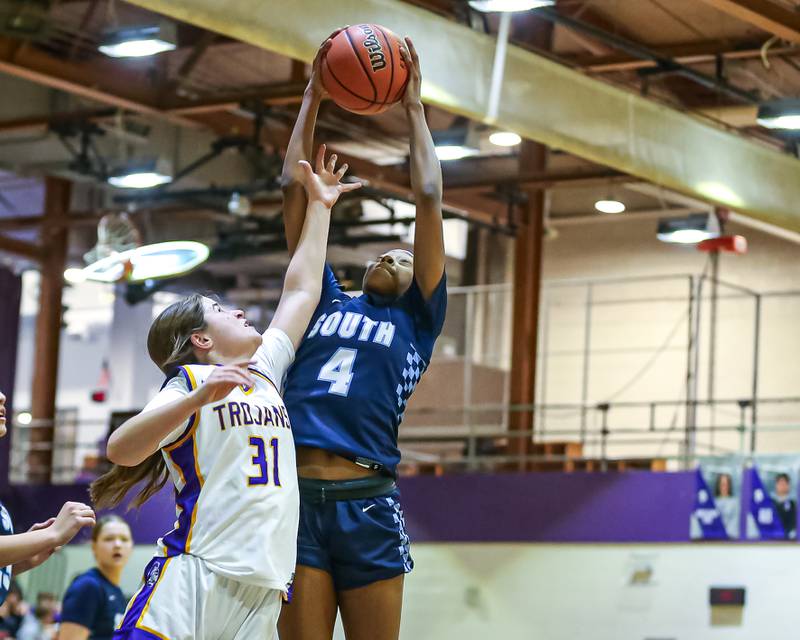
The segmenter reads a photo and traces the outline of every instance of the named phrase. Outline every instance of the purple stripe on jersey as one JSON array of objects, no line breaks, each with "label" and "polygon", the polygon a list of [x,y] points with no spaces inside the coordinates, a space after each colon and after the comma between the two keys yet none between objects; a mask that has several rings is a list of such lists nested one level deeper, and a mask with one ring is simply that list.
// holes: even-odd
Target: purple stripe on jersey
[{"label": "purple stripe on jersey", "polygon": [[133,637],[129,634],[135,631],[141,633],[136,627],[153,592],[165,569],[167,558],[156,557],[152,559],[145,569],[142,580],[142,586],[139,591],[133,598],[129,604],[122,622],[114,633],[113,640],[121,640]]},{"label": "purple stripe on jersey", "polygon": [[257,369],[252,367],[247,368],[253,373],[254,373],[269,383],[278,391],[278,387],[276,383],[264,373]]},{"label": "purple stripe on jersey", "polygon": [[167,555],[172,556],[190,551],[189,550],[194,511],[202,486],[202,480],[197,473],[194,440],[194,433],[190,433],[176,448],[167,447],[165,450],[173,462],[180,470],[185,481],[185,485],[180,492],[176,492],[176,505],[181,508],[177,528],[164,537],[163,542],[167,549]]}]

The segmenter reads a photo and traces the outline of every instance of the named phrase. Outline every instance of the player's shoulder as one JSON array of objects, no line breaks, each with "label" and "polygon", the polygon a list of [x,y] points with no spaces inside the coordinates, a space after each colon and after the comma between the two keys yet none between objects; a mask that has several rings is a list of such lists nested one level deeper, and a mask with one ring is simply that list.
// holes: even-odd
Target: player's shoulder
[{"label": "player's shoulder", "polygon": [[10,513],[2,502],[0,502],[0,535],[4,535],[13,534],[13,522]]},{"label": "player's shoulder", "polygon": [[104,586],[102,577],[96,568],[93,568],[75,577],[72,583],[69,587],[70,591],[86,594],[102,592]]},{"label": "player's shoulder", "polygon": [[190,389],[194,389],[205,381],[215,369],[217,365],[195,364],[185,364],[177,368],[173,376],[182,378]]}]

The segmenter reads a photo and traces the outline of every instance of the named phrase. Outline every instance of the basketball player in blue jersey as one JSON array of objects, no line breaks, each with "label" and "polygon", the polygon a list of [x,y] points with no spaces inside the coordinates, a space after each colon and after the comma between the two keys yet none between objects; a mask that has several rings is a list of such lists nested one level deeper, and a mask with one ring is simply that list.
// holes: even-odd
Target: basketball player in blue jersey
[{"label": "basketball player in blue jersey", "polygon": [[117,466],[93,484],[92,496],[99,507],[115,505],[138,482],[145,481],[134,504],[140,504],[171,479],[176,489],[176,526],[158,542],[159,552],[146,567],[141,588],[130,602],[114,638],[118,640],[273,640],[282,597],[289,588],[294,570],[299,501],[292,427],[280,394],[283,380],[320,297],[331,208],[342,192],[358,188],[360,184],[341,184],[342,170],[336,172],[334,162],[324,165],[324,145],[317,156],[316,175],[308,163],[302,163],[302,181],[307,192],[308,206],[297,248],[287,269],[283,291],[269,329],[262,336],[246,319],[242,311],[224,308],[214,300],[197,294],[168,306],[153,322],[148,337],[148,352],[169,379],[142,412],[119,427],[109,438],[107,455]]},{"label": "basketball player in blue jersey", "polygon": [[[365,273],[362,296],[353,299],[340,288],[330,267],[326,267],[321,299],[288,377],[284,398],[294,427],[301,500],[298,561],[292,604],[284,605],[279,626],[281,640],[330,640],[339,608],[348,640],[396,640],[399,634],[404,575],[413,568],[395,476],[400,454],[396,438],[407,400],[428,365],[445,317],[446,293],[441,205],[441,172],[420,99],[421,77],[418,56],[409,38],[402,54],[410,75],[402,103],[411,129],[410,155],[411,181],[417,206],[414,253],[399,248],[378,256]],[[330,38],[319,51],[287,152],[283,173],[285,227],[290,252],[295,251],[305,209],[303,189],[294,170],[297,162],[311,156],[316,115],[324,93],[319,76],[319,63],[329,46]]]}]

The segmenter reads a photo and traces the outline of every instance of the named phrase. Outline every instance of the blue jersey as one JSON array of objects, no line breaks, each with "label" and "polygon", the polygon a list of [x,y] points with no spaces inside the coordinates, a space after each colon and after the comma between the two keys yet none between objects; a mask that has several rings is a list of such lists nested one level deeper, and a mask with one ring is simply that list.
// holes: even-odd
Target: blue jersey
[{"label": "blue jersey", "polygon": [[[10,587],[12,576],[12,568],[10,565],[0,569],[0,605],[4,602],[7,596]],[[9,513],[2,503],[0,503],[0,535],[11,535],[14,533],[12,521]]]},{"label": "blue jersey", "polygon": [[427,302],[414,280],[406,293],[390,305],[380,304],[367,295],[351,298],[341,289],[330,267],[326,265],[321,299],[286,381],[284,398],[293,426],[296,445],[322,449],[350,458],[360,457],[379,462],[394,476],[400,457],[397,441],[398,429],[409,397],[429,364],[435,341],[442,329],[447,303],[445,275]]},{"label": "blue jersey", "polygon": [[115,629],[124,616],[127,602],[120,588],[109,581],[96,567],[74,578],[64,597],[60,621],[74,623],[89,629],[89,640],[111,640]]}]

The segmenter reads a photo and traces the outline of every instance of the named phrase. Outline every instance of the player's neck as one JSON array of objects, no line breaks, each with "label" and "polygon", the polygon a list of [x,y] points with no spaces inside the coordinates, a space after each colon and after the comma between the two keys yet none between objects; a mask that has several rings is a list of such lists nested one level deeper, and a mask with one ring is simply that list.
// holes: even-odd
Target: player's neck
[{"label": "player's neck", "polygon": [[253,353],[228,354],[224,355],[214,351],[213,351],[208,354],[208,356],[206,364],[210,364],[220,366],[224,366],[237,364],[251,360],[253,356]]},{"label": "player's neck", "polygon": [[101,574],[110,582],[116,586],[119,586],[121,582],[121,577],[123,569],[122,567],[110,566],[112,567],[98,565],[97,567]]}]

